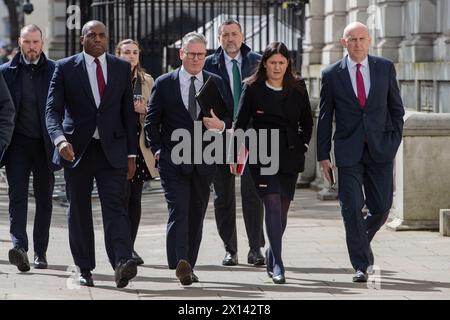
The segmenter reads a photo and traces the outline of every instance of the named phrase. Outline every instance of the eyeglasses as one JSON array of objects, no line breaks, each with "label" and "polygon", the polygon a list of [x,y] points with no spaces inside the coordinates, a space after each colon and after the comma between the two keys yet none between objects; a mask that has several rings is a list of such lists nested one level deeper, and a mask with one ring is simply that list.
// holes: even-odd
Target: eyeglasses
[{"label": "eyeglasses", "polygon": [[199,60],[201,60],[205,59],[206,55],[206,53],[204,52],[186,52],[187,57],[190,59],[195,59],[196,56]]}]

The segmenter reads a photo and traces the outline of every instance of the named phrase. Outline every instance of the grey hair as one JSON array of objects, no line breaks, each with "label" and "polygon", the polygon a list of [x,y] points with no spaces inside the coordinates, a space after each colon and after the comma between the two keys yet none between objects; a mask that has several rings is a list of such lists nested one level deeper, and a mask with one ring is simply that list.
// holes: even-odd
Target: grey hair
[{"label": "grey hair", "polygon": [[106,26],[101,21],[95,20],[90,20],[83,25],[81,35],[84,36],[87,34],[90,29],[92,25],[96,25],[98,24],[102,25],[105,29],[106,31]]},{"label": "grey hair", "polygon": [[349,32],[356,28],[363,28],[369,32],[368,27],[364,24],[360,22],[356,21],[357,22],[353,22],[346,26],[343,33],[343,37],[344,39],[348,38]]},{"label": "grey hair", "polygon": [[43,35],[42,31],[37,25],[33,24],[27,24],[29,25],[25,25],[20,31],[21,38],[24,33],[32,32],[36,32],[36,31],[40,32],[41,36],[42,39]]},{"label": "grey hair", "polygon": [[242,28],[240,22],[235,19],[234,19],[231,18],[226,20],[221,23],[218,29],[218,34],[221,35],[223,30],[223,27],[227,25],[231,25],[234,24],[238,26],[240,31],[241,32],[242,32]]},{"label": "grey hair", "polygon": [[188,44],[191,43],[202,43],[206,46],[205,47],[207,46],[207,41],[204,35],[201,34],[196,32],[191,32],[187,34],[182,38],[182,42],[181,49],[186,50]]}]

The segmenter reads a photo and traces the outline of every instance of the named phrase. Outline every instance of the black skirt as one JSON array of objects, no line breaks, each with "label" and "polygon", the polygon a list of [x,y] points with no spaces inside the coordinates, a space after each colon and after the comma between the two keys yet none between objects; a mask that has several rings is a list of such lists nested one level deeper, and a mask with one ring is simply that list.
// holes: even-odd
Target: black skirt
[{"label": "black skirt", "polygon": [[254,167],[250,167],[250,171],[255,185],[258,193],[261,198],[268,194],[279,194],[284,197],[292,201],[294,197],[297,182],[298,178],[298,173],[278,173],[274,175],[260,175],[260,168]]}]

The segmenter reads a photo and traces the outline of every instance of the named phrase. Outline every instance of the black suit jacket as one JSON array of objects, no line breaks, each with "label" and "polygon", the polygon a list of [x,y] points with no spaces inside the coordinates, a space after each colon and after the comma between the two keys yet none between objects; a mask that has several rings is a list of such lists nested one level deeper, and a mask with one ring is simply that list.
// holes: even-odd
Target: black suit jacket
[{"label": "black suit jacket", "polygon": [[62,134],[73,146],[76,161],[70,162],[61,158],[56,150],[53,158],[54,162],[68,168],[74,167],[78,164],[90,142],[97,126],[101,144],[110,165],[115,168],[126,168],[128,155],[137,153],[137,138],[136,117],[134,112],[131,79],[131,68],[129,63],[106,53],[107,67],[107,84],[100,104],[97,109],[90,85],[83,54],[81,53],[58,61],[50,86],[47,102],[46,113],[46,121],[48,132],[53,141]]},{"label": "black suit jacket", "polygon": [[[215,171],[215,164],[210,165],[204,163],[198,164],[182,164],[176,167],[171,158],[171,154],[172,150],[180,141],[171,141],[172,133],[177,129],[186,129],[190,134],[192,138],[190,145],[191,147],[191,155],[200,150],[194,150],[194,124],[182,100],[179,78],[179,74],[180,68],[157,78],[152,89],[152,94],[149,103],[149,107],[144,124],[146,136],[149,142],[151,150],[154,154],[160,149],[160,159],[158,163],[159,166],[169,165],[174,167],[177,172],[187,174],[191,172],[195,169],[201,174],[209,174]],[[218,76],[203,70],[203,78],[205,82],[209,76],[213,79],[217,85],[228,107],[227,112],[223,120],[227,129],[231,127],[231,110],[232,103],[225,94],[225,88],[222,79]],[[201,149],[203,150],[208,143],[203,143]],[[204,116],[200,111],[199,120]],[[207,129],[202,125],[202,133]]]},{"label": "black suit jacket", "polygon": [[[278,129],[279,133],[279,172],[284,173],[297,173],[304,170],[305,154],[308,145],[311,138],[313,122],[310,103],[304,80],[298,80],[298,86],[302,89],[303,93],[296,89],[289,89],[284,91],[285,97],[283,106],[274,106],[269,104],[265,93],[267,89],[264,81],[259,81],[245,86],[241,97],[239,111],[236,122],[234,126],[237,129],[247,129],[249,121],[253,119],[253,129]],[[250,164],[250,166],[261,167],[259,160],[257,164]],[[278,109],[282,107],[282,116],[280,117]],[[252,149],[248,150],[251,154]]]},{"label": "black suit jacket", "polygon": [[366,138],[370,154],[377,163],[385,163],[393,160],[402,139],[404,109],[396,79],[396,72],[392,62],[384,58],[368,56],[370,72],[371,85],[364,109],[361,108],[353,89],[345,58],[324,70],[322,74],[322,84],[320,98],[320,113],[318,123],[318,161],[330,159],[331,142],[333,115],[336,120],[336,130],[334,135],[336,166],[341,167],[352,166],[358,163],[361,159],[364,147],[364,142]]},{"label": "black suit jacket", "polygon": [[14,128],[14,124],[15,110],[8,88],[1,73],[0,74],[0,166],[3,165],[3,158],[5,151],[11,140]]}]

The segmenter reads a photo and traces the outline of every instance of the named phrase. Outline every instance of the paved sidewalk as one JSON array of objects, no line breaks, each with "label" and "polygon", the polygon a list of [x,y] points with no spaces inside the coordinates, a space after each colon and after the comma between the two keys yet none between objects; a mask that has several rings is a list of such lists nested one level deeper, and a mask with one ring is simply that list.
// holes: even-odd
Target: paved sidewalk
[{"label": "paved sidewalk", "polygon": [[[352,271],[347,253],[343,226],[337,201],[322,202],[316,199],[316,191],[298,189],[291,209],[283,245],[283,255],[286,268],[287,284],[277,286],[267,277],[264,267],[255,267],[245,264],[248,250],[239,199],[238,220],[239,266],[225,267],[220,265],[225,251],[217,233],[211,201],[204,224],[203,239],[195,272],[201,281],[188,287],[181,286],[175,277],[175,271],[167,269],[165,250],[165,224],[167,216],[166,204],[162,193],[144,195],[143,204],[143,215],[136,245],[137,252],[143,257],[146,264],[138,268],[138,275],[125,289],[116,289],[112,271],[105,253],[98,201],[94,201],[95,207],[96,245],[97,267],[93,272],[95,288],[78,287],[74,281],[75,271],[69,249],[65,208],[55,202],[48,253],[49,269],[45,270],[32,269],[26,273],[21,273],[7,261],[10,247],[6,189],[0,187],[0,299],[195,299],[408,299],[450,299],[450,238],[440,237],[438,232],[395,232],[383,229],[377,235],[372,245],[377,266],[375,274],[370,277],[368,285],[351,283]],[[28,221],[29,238],[32,237],[32,220]],[[33,212],[34,204],[30,199],[30,211]],[[31,249],[29,256],[31,261],[33,253]]]}]

